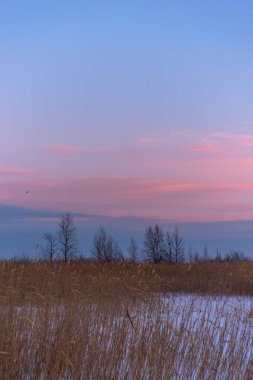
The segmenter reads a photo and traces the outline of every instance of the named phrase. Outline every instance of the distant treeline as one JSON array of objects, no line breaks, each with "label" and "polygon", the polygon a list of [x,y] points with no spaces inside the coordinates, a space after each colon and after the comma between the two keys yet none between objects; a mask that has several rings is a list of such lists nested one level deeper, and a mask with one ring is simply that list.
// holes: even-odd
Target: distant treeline
[{"label": "distant treeline", "polygon": [[190,248],[186,254],[185,246],[185,242],[177,226],[173,231],[165,231],[157,224],[146,228],[144,232],[144,237],[143,246],[139,247],[135,239],[131,237],[129,243],[127,256],[124,256],[123,251],[113,237],[102,227],[99,228],[94,237],[89,257],[84,257],[80,252],[76,234],[77,230],[75,225],[73,216],[68,213],[63,215],[59,223],[57,234],[47,233],[43,235],[43,245],[37,248],[37,258],[53,261],[58,259],[66,261],[77,259],[92,259],[101,262],[107,262],[129,260],[133,262],[148,261],[155,263],[165,262],[169,263],[209,261],[241,261],[250,260],[240,251],[231,251],[223,256],[218,249],[215,256],[209,256],[208,249],[205,245],[202,256],[198,251],[193,253]]}]

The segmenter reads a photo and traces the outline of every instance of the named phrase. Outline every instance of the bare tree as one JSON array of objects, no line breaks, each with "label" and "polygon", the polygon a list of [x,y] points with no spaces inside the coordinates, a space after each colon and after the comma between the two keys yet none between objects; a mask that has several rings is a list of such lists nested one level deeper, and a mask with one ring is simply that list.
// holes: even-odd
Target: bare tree
[{"label": "bare tree", "polygon": [[198,262],[200,261],[200,255],[198,251],[197,250],[194,254],[194,256],[193,261]]},{"label": "bare tree", "polygon": [[57,237],[53,235],[50,233],[45,233],[43,236],[43,238],[45,242],[45,246],[42,247],[42,255],[46,260],[50,260],[51,261],[56,258],[57,255],[58,245]]},{"label": "bare tree", "polygon": [[173,250],[174,262],[183,262],[185,258],[184,257],[184,241],[181,235],[180,234],[179,230],[176,226],[173,233]]},{"label": "bare tree", "polygon": [[217,248],[216,256],[215,257],[215,261],[222,261],[222,257],[221,253]]},{"label": "bare tree", "polygon": [[230,251],[227,255],[226,254],[224,260],[227,261],[247,261],[249,260],[242,251],[234,250]]},{"label": "bare tree", "polygon": [[77,252],[78,250],[78,245],[76,237],[76,228],[74,224],[73,216],[72,216],[68,213],[64,215],[63,215],[61,220],[59,224],[58,237],[59,249],[61,257],[63,258],[65,262],[73,258]]},{"label": "bare tree", "polygon": [[106,250],[105,252],[107,257],[107,261],[123,260],[124,258],[122,251],[117,243],[110,234],[107,239]]},{"label": "bare tree", "polygon": [[194,261],[194,255],[193,255],[191,247],[189,247],[188,254],[188,259],[190,263]]},{"label": "bare tree", "polygon": [[165,244],[164,233],[161,227],[156,224],[154,227],[150,226],[146,228],[145,232],[144,241],[144,251],[146,259],[150,260],[156,263],[160,262],[166,259],[166,248]]},{"label": "bare tree", "polygon": [[112,237],[111,235],[108,235],[103,227],[100,227],[94,237],[92,250],[91,252],[93,257],[97,260],[103,262],[109,262],[117,260],[121,260],[124,258],[121,250],[116,242]]},{"label": "bare tree", "polygon": [[104,261],[105,257],[106,245],[107,237],[106,232],[103,228],[101,226],[95,235],[93,241],[93,245],[91,253],[94,258],[99,261]]},{"label": "bare tree", "polygon": [[139,254],[139,250],[136,242],[134,238],[132,237],[131,236],[130,243],[128,249],[129,256],[131,261],[134,262],[136,262],[138,259]]},{"label": "bare tree", "polygon": [[166,260],[170,263],[172,263],[174,261],[173,248],[174,250],[173,238],[169,232],[167,232],[166,239]]},{"label": "bare tree", "polygon": [[204,248],[203,258],[203,262],[204,261],[206,262],[210,260],[209,254],[208,253],[208,249],[206,245]]}]

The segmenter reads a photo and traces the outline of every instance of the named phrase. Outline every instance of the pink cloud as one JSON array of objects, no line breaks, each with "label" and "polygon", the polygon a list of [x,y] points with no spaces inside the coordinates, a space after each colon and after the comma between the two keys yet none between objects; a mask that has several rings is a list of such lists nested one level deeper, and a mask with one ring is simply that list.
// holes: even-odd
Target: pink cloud
[{"label": "pink cloud", "polygon": [[15,178],[15,182],[8,179],[7,173],[23,173],[23,169],[3,168],[2,174],[7,176],[1,180],[0,202],[35,208],[45,208],[62,212],[67,211],[118,216],[131,215],[171,219],[177,221],[205,221],[247,219],[253,219],[253,174],[253,155],[250,149],[253,143],[253,136],[219,132],[206,134],[186,132],[182,134],[173,133],[142,140],[136,146],[136,141],[122,148],[102,147],[83,148],[77,146],[55,145],[47,146],[47,151],[53,154],[69,155],[84,151],[87,156],[88,165],[83,165],[83,157],[77,158],[74,166],[71,160],[67,161],[62,165],[60,161],[55,160],[55,166],[50,162],[51,176],[45,173],[38,177],[34,175],[30,178]]},{"label": "pink cloud", "polygon": [[217,132],[210,134],[209,139],[217,142],[217,141],[224,145],[224,146],[236,149],[250,148],[253,147],[253,135],[237,134],[230,133],[226,132]]},{"label": "pink cloud", "polygon": [[217,143],[213,142],[205,142],[207,143],[200,144],[196,146],[191,150],[194,152],[200,152],[215,153],[219,151],[220,150],[220,146]]},{"label": "pink cloud", "polygon": [[[59,217],[29,217],[24,219],[29,222],[38,223],[40,224],[41,222],[44,223],[59,223]],[[75,216],[75,222],[90,221],[95,219],[93,217]]]},{"label": "pink cloud", "polygon": [[150,144],[156,145],[156,147],[161,149],[168,148],[172,149],[176,147],[183,151],[205,153],[215,153],[221,151],[227,151],[231,150],[236,151],[247,148],[253,148],[253,135],[238,134],[220,131],[207,133],[183,131],[181,132],[170,132],[163,135],[154,136],[154,135],[138,137],[135,141],[135,143],[141,145],[146,146],[148,150]]},{"label": "pink cloud", "polygon": [[35,173],[32,169],[17,167],[0,167],[0,176],[27,176],[31,175]]},{"label": "pink cloud", "polygon": [[59,156],[72,156],[77,153],[79,153],[85,151],[85,148],[80,146],[66,145],[58,144],[54,144],[56,145],[48,145],[44,147],[44,150],[48,153]]},{"label": "pink cloud", "polygon": [[142,136],[144,137],[139,137],[135,139],[135,143],[139,145],[149,145],[157,142],[157,139],[149,137],[148,137]]},{"label": "pink cloud", "polygon": [[242,136],[240,140],[239,139],[239,143],[243,146],[241,147],[252,148],[253,146],[253,136]]},{"label": "pink cloud", "polygon": [[[0,202],[33,208],[41,208],[54,210],[62,212],[67,211],[101,215],[122,216],[130,215],[135,216],[153,217],[172,220],[177,222],[192,221],[211,221],[224,220],[253,219],[253,202],[252,198],[253,182],[234,182],[178,181],[144,178],[118,177],[89,177],[70,180],[42,179],[21,181],[13,185],[3,184],[0,196]],[[29,194],[24,194],[24,188],[29,188]]]}]

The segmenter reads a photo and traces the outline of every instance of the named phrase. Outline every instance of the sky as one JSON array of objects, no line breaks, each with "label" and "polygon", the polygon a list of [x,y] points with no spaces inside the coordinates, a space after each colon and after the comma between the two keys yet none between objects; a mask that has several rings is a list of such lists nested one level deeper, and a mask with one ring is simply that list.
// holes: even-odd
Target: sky
[{"label": "sky", "polygon": [[[253,1],[222,0],[132,1],[81,1],[75,0],[13,1],[1,0],[0,8],[0,205],[9,216],[0,216],[0,240],[7,241],[0,253],[8,250],[7,238],[14,230],[17,237],[16,250],[34,244],[40,232],[34,229],[34,218],[41,223],[39,231],[49,226],[61,213],[68,212],[82,215],[79,220],[88,216],[99,223],[102,215],[113,233],[117,233],[115,225],[110,223],[113,217],[122,230],[119,239],[125,230],[138,234],[137,228],[153,221],[171,225],[187,225],[189,244],[197,241],[200,226],[205,223],[210,235],[198,239],[203,246],[207,240],[212,246],[225,244],[229,234],[218,236],[216,227],[223,223],[228,227],[237,223],[238,241],[249,254],[253,240],[249,242],[247,222],[253,221],[253,69]],[[16,215],[22,219],[22,228],[16,225]],[[85,229],[94,225],[86,220]],[[9,250],[15,250],[11,244]]]}]

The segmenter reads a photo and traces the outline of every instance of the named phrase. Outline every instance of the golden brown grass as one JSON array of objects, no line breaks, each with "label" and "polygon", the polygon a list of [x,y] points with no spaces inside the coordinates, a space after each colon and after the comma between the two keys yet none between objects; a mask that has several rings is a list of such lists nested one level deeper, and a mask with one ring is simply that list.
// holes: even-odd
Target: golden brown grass
[{"label": "golden brown grass", "polygon": [[[253,367],[250,357],[252,353],[252,306],[229,306],[225,299],[218,301],[215,311],[208,295],[221,294],[253,295],[253,266],[252,262],[226,263],[205,263],[169,265],[165,264],[102,263],[79,261],[71,262],[67,264],[62,262],[0,262],[0,379],[188,379],[251,379]],[[161,295],[174,292],[206,294],[206,297],[179,298],[172,296],[166,298]]]}]

